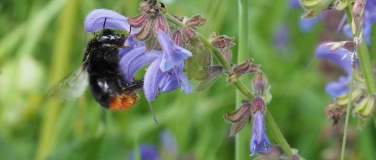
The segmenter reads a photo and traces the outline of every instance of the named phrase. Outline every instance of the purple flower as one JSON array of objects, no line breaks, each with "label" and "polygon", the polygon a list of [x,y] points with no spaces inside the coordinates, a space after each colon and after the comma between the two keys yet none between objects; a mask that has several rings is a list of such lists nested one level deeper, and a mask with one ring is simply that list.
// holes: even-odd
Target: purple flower
[{"label": "purple flower", "polygon": [[[159,160],[159,155],[158,150],[154,145],[148,144],[141,144],[139,147],[139,151],[141,160]],[[129,152],[127,159],[132,160],[136,159],[135,158],[134,152],[133,150]]]},{"label": "purple flower", "polygon": [[323,60],[328,60],[336,64],[342,68],[345,72],[347,76],[343,76],[339,77],[338,81],[334,82],[330,82],[326,85],[325,89],[328,94],[332,97],[335,98],[344,94],[348,92],[349,90],[348,84],[350,81],[352,69],[351,61],[351,57],[349,56],[345,56],[347,57],[343,58],[347,53],[347,51],[343,49],[338,49],[332,52],[329,52],[329,51],[331,47],[323,47],[319,45],[316,50],[314,55]]},{"label": "purple flower", "polygon": [[264,152],[269,153],[268,147],[272,147],[272,146],[266,134],[265,126],[264,122],[263,115],[260,111],[257,111],[253,116],[254,120],[253,118],[252,135],[252,136],[250,144],[250,149],[252,153],[251,156],[252,156],[258,153],[259,152]]},{"label": "purple flower", "polygon": [[[363,23],[363,33],[365,40],[367,44],[371,44],[371,38],[370,40],[371,34],[371,32],[373,24],[376,22],[376,1],[374,0],[368,0],[365,7]],[[343,31],[347,37],[353,37],[351,29],[350,24],[347,24],[343,27]]]},{"label": "purple flower", "polygon": [[[169,35],[164,33],[163,31],[159,30],[157,36],[162,49],[162,51],[156,50],[152,50],[146,54],[146,49],[144,45],[134,46],[130,49],[121,49],[119,55],[121,55],[120,66],[127,81],[131,82],[134,76],[137,71],[148,64],[150,64],[145,75],[144,82],[144,90],[146,98],[150,102],[154,100],[159,91],[166,92],[173,90],[181,86],[183,91],[187,94],[191,92],[193,88],[193,86],[185,75],[183,71],[184,64],[184,60],[193,55],[189,51],[181,47],[174,44]],[[129,39],[133,40],[132,38]]]},{"label": "purple flower", "polygon": [[[126,81],[131,82],[133,81],[135,73],[144,66],[150,64],[145,75],[144,82],[144,92],[147,100],[150,102],[154,100],[159,91],[166,92],[173,90],[179,87],[187,94],[193,90],[193,86],[186,76],[183,71],[184,64],[184,60],[192,56],[191,52],[173,43],[170,36],[161,30],[158,30],[157,37],[162,50],[152,50],[146,53],[146,48],[144,43],[136,40],[132,36],[138,31],[132,28],[132,32],[125,44],[131,48],[122,48],[119,52],[120,60],[119,65]],[[104,21],[106,17],[105,27],[123,30],[129,30],[130,25],[128,23],[125,17],[113,11],[104,9],[98,9],[89,13],[85,21],[85,29],[89,32],[94,32],[103,28]]]}]

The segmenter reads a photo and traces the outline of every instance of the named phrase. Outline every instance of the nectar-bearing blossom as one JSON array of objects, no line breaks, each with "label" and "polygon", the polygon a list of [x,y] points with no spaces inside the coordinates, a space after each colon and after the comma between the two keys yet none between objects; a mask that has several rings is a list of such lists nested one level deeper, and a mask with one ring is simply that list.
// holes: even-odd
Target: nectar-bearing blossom
[{"label": "nectar-bearing blossom", "polygon": [[352,68],[351,61],[351,57],[349,56],[344,56],[349,53],[348,52],[347,50],[341,49],[334,50],[333,52],[328,52],[331,48],[330,46],[324,47],[320,45],[319,45],[315,52],[315,56],[321,59],[330,61],[341,67],[345,72],[347,76],[343,76],[339,77],[338,81],[334,82],[330,82],[326,85],[325,89],[328,94],[332,97],[335,98],[342,95],[347,93],[349,90],[348,84],[349,84],[351,77]]},{"label": "nectar-bearing blossom", "polygon": [[[129,48],[122,48],[119,52],[120,60],[119,65],[124,77],[126,81],[131,82],[133,81],[135,73],[143,67],[150,64],[145,75],[144,82],[144,92],[147,100],[150,102],[154,100],[159,91],[165,92],[173,90],[182,86],[182,90],[187,94],[193,90],[193,86],[183,72],[184,60],[192,56],[191,52],[173,43],[169,34],[161,30],[158,31],[157,38],[162,49],[163,50],[158,50],[152,49],[148,52],[143,42],[135,40],[133,36],[137,31],[132,28],[131,34],[125,44]],[[89,13],[85,21],[85,29],[89,32],[95,32],[103,28],[104,21],[106,20],[105,28],[110,28],[122,30],[127,30],[129,33],[130,26],[127,21],[127,18],[113,11],[104,9],[98,9]]]}]

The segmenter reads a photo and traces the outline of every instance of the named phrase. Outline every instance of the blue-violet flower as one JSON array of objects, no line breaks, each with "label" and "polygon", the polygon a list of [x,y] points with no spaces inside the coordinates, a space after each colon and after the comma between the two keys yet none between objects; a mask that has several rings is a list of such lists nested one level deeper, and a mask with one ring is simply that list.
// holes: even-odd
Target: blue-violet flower
[{"label": "blue-violet flower", "polygon": [[316,50],[315,52],[315,56],[319,58],[324,60],[328,60],[336,64],[342,68],[345,72],[346,76],[340,76],[337,82],[330,82],[326,85],[325,89],[328,94],[333,98],[335,98],[342,95],[347,93],[349,90],[348,84],[349,84],[351,77],[352,68],[351,61],[351,57],[349,56],[343,57],[347,54],[348,54],[346,50],[342,49],[338,49],[332,52],[329,52],[331,46],[325,47],[319,45]]},{"label": "blue-violet flower", "polygon": [[257,111],[253,116],[253,117],[252,136],[250,144],[250,149],[252,153],[251,156],[252,156],[258,153],[259,152],[264,152],[269,153],[268,147],[272,147],[272,146],[266,134],[265,126],[264,122],[263,115],[260,111]]}]

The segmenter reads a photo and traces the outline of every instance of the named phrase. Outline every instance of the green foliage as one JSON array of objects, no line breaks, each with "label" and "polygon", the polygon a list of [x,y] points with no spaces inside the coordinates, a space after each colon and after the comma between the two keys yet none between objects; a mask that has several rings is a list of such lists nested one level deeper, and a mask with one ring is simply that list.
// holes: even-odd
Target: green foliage
[{"label": "green foliage", "polygon": [[[21,159],[35,159],[43,157],[47,159],[124,159],[138,144],[151,143],[163,150],[160,133],[167,128],[177,139],[179,156],[209,160],[234,159],[234,138],[228,138],[230,125],[225,122],[222,115],[235,110],[235,88],[226,84],[226,79],[223,75],[207,90],[186,95],[177,90],[170,93],[162,93],[152,104],[160,124],[155,125],[145,97],[132,109],[120,112],[104,110],[98,105],[87,91],[80,99],[63,103],[42,100],[49,87],[79,66],[86,42],[92,36],[89,32],[87,38],[83,26],[84,19],[87,13],[96,8],[108,8],[128,16],[137,16],[138,1],[134,0],[109,1],[41,0],[1,0],[0,5],[0,86],[0,160]],[[313,52],[319,41],[319,34],[323,27],[321,23],[308,33],[302,33],[298,26],[298,20],[303,13],[302,9],[290,9],[285,1],[249,1],[249,57],[254,59],[254,64],[262,64],[261,68],[268,77],[273,99],[267,106],[291,147],[298,149],[301,156],[307,159],[323,159],[328,153],[340,151],[340,135],[328,135],[328,131],[336,130],[326,118],[324,112],[326,105],[332,102],[323,89],[327,80],[318,68],[318,61],[313,59]],[[201,14],[209,20],[206,25],[198,29],[202,35],[209,36],[213,31],[233,37],[237,40],[238,30],[237,3],[231,0],[211,1],[198,0],[165,2],[170,14],[190,16]],[[375,129],[371,124],[361,131],[352,129],[355,134],[349,147],[359,159],[373,159],[376,155],[371,149],[376,148]],[[290,37],[286,47],[282,51],[274,46],[273,37],[276,30],[283,25],[287,26]],[[252,129],[248,124],[241,132],[248,132]],[[236,47],[232,47],[233,53],[238,53]],[[246,85],[251,88],[251,80]],[[248,141],[244,147],[249,148]],[[233,55],[233,59],[237,59],[237,55]],[[273,143],[273,137],[269,137]]]}]

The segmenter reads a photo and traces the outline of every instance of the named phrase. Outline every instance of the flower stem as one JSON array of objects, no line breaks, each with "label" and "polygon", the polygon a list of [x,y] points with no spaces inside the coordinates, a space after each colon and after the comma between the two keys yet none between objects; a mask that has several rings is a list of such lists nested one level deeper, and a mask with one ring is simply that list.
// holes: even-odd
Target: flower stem
[{"label": "flower stem", "polygon": [[[248,59],[249,57],[248,52],[249,54],[248,45],[248,31],[249,27],[248,22],[248,0],[238,0],[238,14],[239,18],[238,25],[239,29],[238,36],[239,38],[238,43],[237,64],[239,64]],[[249,140],[247,137],[248,132],[243,131],[238,133],[237,134],[235,138],[235,160],[240,160],[247,159],[247,158],[249,151],[248,147],[244,146],[248,146]],[[237,90],[235,96],[236,96],[235,100],[236,106],[235,104],[236,110],[243,105],[241,104],[242,100],[242,94],[240,90]],[[248,81],[252,81],[247,77],[243,76],[243,80]],[[238,81],[240,82],[240,78]]]},{"label": "flower stem", "polygon": [[351,103],[351,98],[353,89],[352,85],[353,86],[354,73],[352,73],[349,86],[350,90],[349,91],[348,103],[346,111],[346,116],[344,130],[343,140],[341,154],[341,160],[344,160],[346,144],[347,135],[348,123],[350,113]]},{"label": "flower stem", "polygon": [[[276,123],[270,113],[267,110],[266,115],[266,126],[272,131],[273,135],[278,143],[282,148],[284,152],[287,156],[291,156],[292,154],[291,147],[290,149],[289,145],[283,136],[280,130],[276,124]],[[210,49],[221,65],[223,66],[226,71],[231,72],[232,69],[229,63],[220,52],[220,51],[213,47],[211,44],[205,37],[198,33],[198,38],[202,41],[203,45]],[[245,95],[243,96],[245,96],[250,99],[254,99],[255,96],[250,91],[241,81],[242,80],[238,80],[232,83],[237,89],[239,91]],[[165,15],[165,16],[167,20],[168,20],[178,26],[182,27],[185,25],[179,21],[172,16],[168,14]]]},{"label": "flower stem", "polygon": [[[376,85],[374,75],[372,69],[371,61],[368,49],[364,40],[364,38],[361,43],[357,52],[357,54],[360,64],[364,79],[365,79],[366,87],[369,94],[374,94],[376,91]],[[351,77],[350,83],[349,100],[347,108],[344,132],[341,155],[341,160],[343,160],[345,155],[346,140],[347,134],[348,122],[350,113],[351,103],[352,86],[352,82],[354,77],[354,72]],[[352,31],[355,30],[351,24],[353,24],[354,19],[353,18],[352,10],[352,6],[350,3],[345,9],[348,21],[350,25]],[[354,37],[358,35],[353,34]],[[363,38],[363,36],[359,37]]]},{"label": "flower stem", "polygon": [[[357,54],[360,64],[364,78],[366,83],[366,87],[369,94],[373,94],[376,93],[376,83],[372,69],[371,60],[369,53],[368,47],[367,47],[364,39],[363,38],[361,45],[360,43],[359,49],[357,52]],[[351,9],[352,7],[350,3],[345,9],[347,18],[350,25],[354,22],[353,15]],[[354,26],[352,25],[349,26],[352,27]],[[362,38],[364,37],[362,36],[361,36]],[[353,28],[351,29],[354,30]],[[355,36],[357,35],[352,35]]]}]

